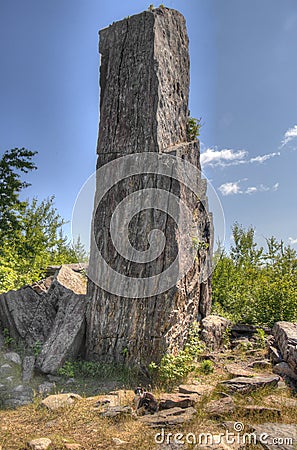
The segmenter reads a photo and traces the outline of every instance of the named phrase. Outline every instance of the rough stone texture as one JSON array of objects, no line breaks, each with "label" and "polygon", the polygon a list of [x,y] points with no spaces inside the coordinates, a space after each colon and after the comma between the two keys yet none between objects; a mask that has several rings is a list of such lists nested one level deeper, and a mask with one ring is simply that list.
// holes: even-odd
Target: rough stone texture
[{"label": "rough stone texture", "polygon": [[47,292],[37,293],[30,285],[17,291],[13,291],[0,295],[0,319],[2,327],[8,329],[10,335],[17,342],[21,342],[29,347],[34,347],[38,341],[44,345],[37,361],[39,369],[50,372],[56,370],[67,358],[75,355],[82,344],[84,335],[86,300],[85,302],[86,283],[83,277],[63,265],[56,274]]},{"label": "rough stone texture", "polygon": [[297,372],[294,372],[292,368],[290,367],[288,363],[284,362],[280,362],[273,367],[273,372],[283,377],[285,376],[297,381]]},{"label": "rough stone texture", "polygon": [[15,363],[13,364],[21,365],[22,363],[22,362],[21,358],[19,354],[15,352],[9,352],[4,354],[4,359],[8,361]]},{"label": "rough stone texture", "polygon": [[[268,423],[253,425],[253,428],[256,434],[258,439],[259,439],[261,435],[269,435],[265,439],[265,443],[261,441],[264,449],[271,450],[277,449],[280,450],[292,450],[296,449],[297,437],[297,429],[296,424],[290,424]],[[282,439],[282,443],[276,444],[272,442],[274,438],[278,439]],[[286,444],[286,439],[292,439],[292,444]]]},{"label": "rough stone texture", "polygon": [[235,404],[234,401],[232,397],[228,397],[218,400],[214,400],[208,403],[206,407],[206,412],[212,417],[219,417],[234,412],[235,408]]},{"label": "rough stone texture", "polygon": [[279,349],[282,355],[284,361],[289,365],[293,372],[297,375],[297,324],[288,322],[277,322],[274,326],[272,331],[276,342]]},{"label": "rough stone texture", "polygon": [[[39,342],[42,346],[41,352],[36,361],[37,368],[46,373],[55,373],[58,368],[62,366],[66,359],[77,356],[85,342],[86,283],[85,278],[68,267],[63,265],[52,279],[49,289],[44,292],[28,286],[17,291],[13,291],[0,295],[0,321],[3,328],[7,328],[11,337],[26,346],[32,348]],[[24,382],[32,373],[32,360],[27,360],[23,368],[27,371]],[[6,355],[7,359],[21,364],[20,358],[11,353]]]},{"label": "rough stone texture", "polygon": [[187,408],[193,406],[199,401],[199,397],[198,394],[168,394],[164,393],[160,398],[159,409],[161,410],[175,408],[173,407]]},{"label": "rough stone texture", "polygon": [[50,439],[46,438],[38,438],[40,439],[35,439],[31,441],[28,443],[28,447],[33,450],[46,450],[51,446],[52,442]]},{"label": "rough stone texture", "polygon": [[[188,142],[187,133],[189,74],[188,40],[184,18],[179,12],[166,8],[158,8],[128,18],[114,24],[100,32],[100,51],[101,55],[100,84],[101,90],[97,169],[124,155],[145,152],[154,152],[180,156],[199,168],[199,142]],[[88,294],[91,299],[87,319],[87,357],[105,362],[116,361],[122,363],[148,363],[153,360],[157,362],[166,349],[174,350],[184,343],[190,323],[208,314],[210,309],[210,281],[201,282],[199,275],[202,265],[209,260],[210,251],[202,251],[187,276],[165,293],[147,298],[130,299],[111,294],[89,282]],[[95,242],[91,247],[90,268],[96,271],[96,259],[97,245],[104,259],[116,271],[131,277],[147,278],[163,272],[165,268],[169,267],[178,254],[179,247],[176,226],[172,218],[160,211],[149,210],[141,211],[131,222],[128,236],[132,246],[142,251],[147,249],[147,238],[150,231],[156,229],[162,230],[166,238],[166,246],[161,255],[150,264],[129,262],[116,252],[109,234],[111,216],[119,202],[132,193],[148,187],[163,189],[184,199],[195,215],[202,241],[212,247],[212,226],[211,217],[207,212],[206,185],[204,180],[199,180],[201,193],[199,198],[189,193],[181,183],[171,178],[150,174],[144,176],[137,175],[121,181],[105,196],[94,215]]]},{"label": "rough stone texture", "polygon": [[230,380],[222,381],[220,384],[226,387],[229,391],[234,392],[239,392],[244,393],[253,391],[257,389],[262,388],[266,386],[276,386],[280,378],[276,375],[266,376],[250,378],[244,377],[240,377],[234,378]]},{"label": "rough stone texture", "polygon": [[33,377],[34,373],[35,361],[35,357],[33,356],[25,356],[23,360],[22,371],[23,369],[22,376],[23,382],[26,383],[30,382]]},{"label": "rough stone texture", "polygon": [[132,412],[132,408],[129,406],[109,406],[106,408],[100,413],[102,417],[111,418],[126,416],[131,416],[133,411]]},{"label": "rough stone texture", "polygon": [[51,395],[45,398],[41,403],[43,406],[50,410],[54,411],[58,409],[63,408],[66,406],[69,406],[73,404],[77,401],[82,399],[82,397],[77,394],[71,393],[67,393],[63,394]]},{"label": "rough stone texture", "polygon": [[186,409],[176,407],[162,411],[161,411],[152,415],[147,415],[139,418],[140,421],[146,424],[151,427],[156,428],[168,427],[178,425],[180,425],[193,419],[197,412],[193,407],[186,408]]},{"label": "rough stone texture", "polygon": [[195,394],[200,395],[200,396],[209,394],[214,390],[214,386],[203,384],[196,384],[198,385],[193,384],[191,385],[180,385],[179,388],[179,392],[183,394]]},{"label": "rough stone texture", "polygon": [[55,373],[59,367],[63,365],[66,360],[74,357],[78,354],[84,345],[86,300],[85,295],[85,282],[81,275],[66,267],[62,266],[56,277],[56,281],[61,287],[59,294],[58,309],[53,325],[52,329],[47,338],[37,359],[36,364],[39,369],[45,373]]},{"label": "rough stone texture", "polygon": [[201,338],[206,344],[209,349],[216,351],[220,349],[224,342],[224,337],[227,329],[230,327],[231,323],[228,319],[215,315],[209,315],[202,320],[201,327]]}]

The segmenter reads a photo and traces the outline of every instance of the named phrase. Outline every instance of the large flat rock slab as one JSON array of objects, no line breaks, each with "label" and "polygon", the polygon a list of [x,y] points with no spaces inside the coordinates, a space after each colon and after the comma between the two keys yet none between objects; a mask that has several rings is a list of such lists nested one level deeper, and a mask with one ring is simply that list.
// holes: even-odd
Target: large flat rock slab
[{"label": "large flat rock slab", "polygon": [[276,385],[280,379],[280,377],[276,375],[270,375],[272,376],[255,377],[251,378],[245,377],[240,377],[234,378],[230,380],[222,381],[220,384],[224,387],[226,387],[228,391],[235,392],[245,393],[269,386],[270,387],[278,386]]},{"label": "large flat rock slab", "polygon": [[176,407],[167,410],[161,411],[152,415],[148,415],[140,417],[139,420],[149,426],[155,428],[169,427],[177,425],[180,425],[193,419],[198,412],[192,407],[187,408],[185,409]]}]

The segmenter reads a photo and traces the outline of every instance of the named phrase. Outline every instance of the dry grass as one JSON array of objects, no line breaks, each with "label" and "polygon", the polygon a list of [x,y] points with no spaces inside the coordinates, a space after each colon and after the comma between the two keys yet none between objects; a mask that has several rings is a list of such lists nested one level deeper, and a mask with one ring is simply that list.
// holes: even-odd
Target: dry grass
[{"label": "dry grass", "polygon": [[[151,450],[157,448],[154,439],[157,430],[150,429],[132,417],[117,419],[108,419],[100,417],[100,410],[94,407],[96,397],[89,399],[85,398],[79,401],[73,406],[52,412],[41,406],[40,400],[31,405],[26,406],[13,410],[0,410],[0,447],[2,444],[2,450],[24,450],[28,441],[36,438],[45,437],[51,439],[53,443],[51,450],[60,450],[65,449],[65,443],[79,443],[82,449],[89,450],[122,448],[140,450]],[[210,375],[194,374],[189,378],[189,382],[197,381],[202,384],[208,384],[216,387],[213,392],[202,397],[197,406],[197,414],[194,420],[169,431],[173,433],[193,433],[197,435],[201,433],[222,433],[222,423],[226,421],[241,422],[246,425],[254,423],[275,422],[292,424],[297,422],[297,413],[296,408],[290,408],[285,404],[284,399],[293,397],[289,389],[268,388],[256,391],[250,394],[233,396],[237,410],[216,420],[212,419],[205,411],[205,406],[209,401],[221,398],[221,386],[216,386],[218,382],[231,377],[224,369],[225,365],[235,358],[235,362],[240,365],[246,366],[251,359],[255,361],[255,356],[239,350],[231,352],[226,352],[216,356],[215,371]],[[251,412],[248,416],[244,407],[248,405],[270,406],[280,409],[281,413],[280,417],[270,412],[264,413]],[[272,395],[280,399],[276,404],[270,404],[266,398]],[[112,438],[117,438],[127,442],[123,445],[116,445]],[[258,350],[256,357],[260,358],[264,355],[264,351]],[[193,445],[183,445],[183,449],[192,449]],[[249,449],[258,448],[250,445]]]}]

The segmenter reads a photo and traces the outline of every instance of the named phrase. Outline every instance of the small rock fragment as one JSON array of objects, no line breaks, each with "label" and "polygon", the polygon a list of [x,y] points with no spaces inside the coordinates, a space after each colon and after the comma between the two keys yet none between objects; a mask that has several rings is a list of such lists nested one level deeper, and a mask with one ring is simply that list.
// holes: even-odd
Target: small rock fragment
[{"label": "small rock fragment", "polygon": [[38,438],[40,439],[35,439],[29,442],[28,445],[30,449],[35,450],[47,450],[50,446],[52,442],[50,439],[46,438]]}]

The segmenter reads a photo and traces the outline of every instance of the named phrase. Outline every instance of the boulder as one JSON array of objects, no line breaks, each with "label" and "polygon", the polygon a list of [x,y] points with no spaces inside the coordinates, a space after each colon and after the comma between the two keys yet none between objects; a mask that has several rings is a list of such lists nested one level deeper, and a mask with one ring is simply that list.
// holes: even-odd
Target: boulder
[{"label": "boulder", "polygon": [[36,360],[36,367],[44,373],[54,373],[62,366],[66,359],[76,357],[84,343],[86,300],[86,279],[79,273],[75,272],[69,267],[62,265],[52,280],[50,287],[46,290],[37,290],[33,287],[27,286],[17,291],[13,291],[0,295],[0,314],[2,327],[8,329],[11,337],[25,345],[34,348],[37,342],[42,344],[41,352]]},{"label": "boulder", "polygon": [[297,375],[297,323],[285,322],[283,321],[275,323],[272,331],[276,342],[279,349],[282,355],[284,361],[289,365],[293,372]]},{"label": "boulder", "polygon": [[34,393],[31,387],[26,386],[22,385],[19,385],[15,387],[16,388],[6,390],[5,397],[3,402],[5,407],[11,408],[15,408],[32,403],[34,395]]},{"label": "boulder", "polygon": [[51,395],[45,398],[40,404],[50,410],[54,411],[61,408],[72,405],[77,401],[81,400],[83,398],[77,394],[71,393],[67,393],[63,394]]},{"label": "boulder", "polygon": [[4,354],[4,359],[15,364],[20,365],[22,364],[21,358],[19,354],[15,352],[9,352]]},{"label": "boulder", "polygon": [[228,329],[231,325],[231,321],[225,318],[215,315],[209,315],[202,320],[201,325],[201,338],[205,343],[208,349],[211,349],[212,351],[216,351],[220,349],[224,343],[225,336]]},{"label": "boulder", "polygon": [[228,391],[235,392],[245,393],[249,392],[268,386],[272,387],[277,385],[280,378],[276,375],[272,375],[270,376],[260,376],[252,378],[244,377],[239,377],[228,380],[222,381],[220,384],[225,387],[226,387]]},{"label": "boulder", "polygon": [[183,394],[196,394],[201,396],[204,395],[210,394],[214,389],[214,387],[210,385],[202,384],[190,384],[188,385],[180,385],[179,388],[179,392]]},{"label": "boulder", "polygon": [[[66,266],[62,266],[53,281],[55,294],[59,296],[58,308],[52,328],[44,344],[36,362],[37,367],[44,373],[56,373],[58,369],[62,366],[67,359],[74,358],[80,351],[84,342],[85,324],[86,299],[85,295],[86,291],[86,283],[83,277],[78,273],[74,272]],[[51,296],[51,287],[47,294]]]},{"label": "boulder", "polygon": [[273,367],[273,372],[282,376],[283,377],[285,376],[297,381],[297,372],[296,372],[291,368],[289,364],[283,361],[277,364]]},{"label": "boulder", "polygon": [[169,409],[176,407],[182,408],[186,408],[194,406],[199,400],[199,395],[197,394],[168,394],[164,393],[160,398],[159,407],[160,410]]},{"label": "boulder", "polygon": [[268,354],[270,359],[273,364],[276,364],[282,362],[283,360],[282,356],[279,350],[275,346],[271,345],[268,348]]},{"label": "boulder", "polygon": [[171,426],[180,425],[193,419],[197,412],[193,407],[185,408],[186,409],[176,407],[162,411],[160,411],[152,415],[148,415],[140,417],[139,421],[151,427],[156,428],[170,427]]},{"label": "boulder", "polygon": [[46,438],[38,438],[40,439],[35,439],[31,441],[28,443],[28,447],[33,450],[46,450],[51,446],[52,442],[50,439]]}]

